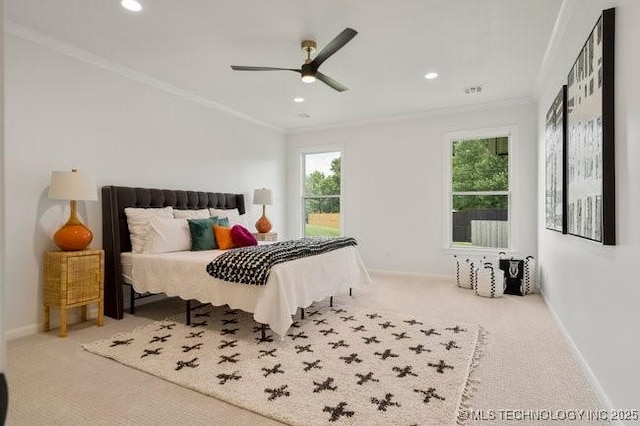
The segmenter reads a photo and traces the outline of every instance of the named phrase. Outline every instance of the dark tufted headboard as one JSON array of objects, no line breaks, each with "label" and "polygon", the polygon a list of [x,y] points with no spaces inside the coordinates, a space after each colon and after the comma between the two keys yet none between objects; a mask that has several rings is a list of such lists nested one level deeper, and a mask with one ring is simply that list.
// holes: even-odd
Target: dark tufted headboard
[{"label": "dark tufted headboard", "polygon": [[115,186],[104,186],[102,190],[103,236],[103,247],[105,251],[105,265],[104,302],[105,314],[113,318],[119,319],[123,318],[123,283],[120,259],[120,254],[131,250],[130,235],[124,210],[128,207],[147,208],[158,208],[170,206],[182,210],[190,210],[207,208],[230,209],[237,209],[242,216],[245,212],[244,194],[234,194],[190,191],[123,187]]}]

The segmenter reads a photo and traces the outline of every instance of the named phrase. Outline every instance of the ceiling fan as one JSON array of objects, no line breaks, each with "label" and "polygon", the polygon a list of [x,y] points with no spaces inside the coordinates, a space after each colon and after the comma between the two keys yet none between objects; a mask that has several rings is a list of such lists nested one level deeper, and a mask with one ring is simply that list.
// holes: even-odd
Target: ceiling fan
[{"label": "ceiling fan", "polygon": [[311,56],[316,50],[316,45],[315,41],[307,40],[302,41],[301,47],[306,56],[305,62],[300,69],[269,67],[241,66],[231,65],[231,69],[239,71],[276,71],[280,70],[291,71],[299,73],[303,82],[307,83],[311,83],[318,79],[334,89],[340,92],[347,90],[347,88],[333,79],[322,73],[318,70],[321,64],[345,45],[358,33],[350,28],[346,28],[320,51],[312,61]]}]

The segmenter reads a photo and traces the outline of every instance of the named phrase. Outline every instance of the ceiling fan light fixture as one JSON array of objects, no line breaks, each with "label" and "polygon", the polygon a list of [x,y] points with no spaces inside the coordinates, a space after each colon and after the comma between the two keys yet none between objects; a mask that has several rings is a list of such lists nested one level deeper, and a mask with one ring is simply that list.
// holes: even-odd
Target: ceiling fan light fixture
[{"label": "ceiling fan light fixture", "polygon": [[301,78],[303,82],[308,83],[312,83],[316,81],[316,77],[314,75],[308,74],[310,75],[303,75]]},{"label": "ceiling fan light fixture", "polygon": [[137,12],[141,11],[142,10],[142,6],[139,1],[135,0],[121,0],[121,6],[130,11]]}]

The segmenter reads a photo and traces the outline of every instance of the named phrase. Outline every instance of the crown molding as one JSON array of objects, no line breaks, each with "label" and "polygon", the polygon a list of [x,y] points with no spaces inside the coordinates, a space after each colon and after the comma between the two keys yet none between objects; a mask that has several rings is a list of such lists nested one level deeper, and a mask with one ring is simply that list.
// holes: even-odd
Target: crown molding
[{"label": "crown molding", "polygon": [[279,132],[284,134],[284,129],[262,121],[212,100],[195,94],[126,66],[112,61],[58,40],[50,36],[17,23],[7,20],[5,24],[5,32],[56,52],[76,59],[127,78],[205,107],[225,113],[262,127]]},{"label": "crown molding", "polygon": [[412,113],[389,116],[383,116],[332,124],[314,126],[292,129],[285,129],[287,134],[295,134],[336,129],[359,126],[371,125],[419,119],[437,116],[456,114],[519,106],[530,104],[537,102],[531,96],[516,98],[492,102],[443,108],[438,108]]}]

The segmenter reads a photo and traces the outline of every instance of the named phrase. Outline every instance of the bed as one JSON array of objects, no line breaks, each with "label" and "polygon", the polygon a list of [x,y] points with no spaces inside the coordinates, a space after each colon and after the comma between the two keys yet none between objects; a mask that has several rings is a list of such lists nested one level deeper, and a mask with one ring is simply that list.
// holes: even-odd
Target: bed
[{"label": "bed", "polygon": [[204,208],[237,209],[241,216],[245,213],[244,195],[236,194],[107,186],[102,188],[103,214],[103,246],[105,250],[105,314],[113,318],[122,319],[124,312],[124,295],[123,286],[131,285],[136,293],[163,294],[180,297],[188,303],[192,300],[217,306],[223,305],[253,313],[257,322],[268,325],[276,334],[284,335],[292,322],[291,316],[299,309],[339,293],[350,292],[351,288],[368,283],[370,279],[355,247],[349,247],[272,266],[266,285],[260,286],[234,283],[213,278],[206,271],[206,265],[224,251],[218,250],[148,254],[131,253],[131,242],[124,209],[128,207],[145,208],[160,208],[170,206],[179,210],[195,210]]}]

